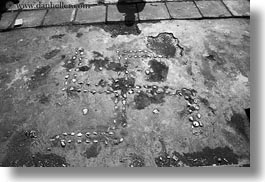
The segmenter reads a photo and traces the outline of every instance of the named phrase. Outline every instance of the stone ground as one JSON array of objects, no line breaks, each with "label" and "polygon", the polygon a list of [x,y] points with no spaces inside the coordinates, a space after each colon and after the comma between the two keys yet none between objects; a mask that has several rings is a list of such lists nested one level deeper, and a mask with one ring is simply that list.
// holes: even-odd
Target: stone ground
[{"label": "stone ground", "polygon": [[172,167],[195,166],[250,166],[249,121],[244,109],[250,108],[250,84],[248,79],[250,70],[250,40],[249,17],[228,18],[189,20],[168,20],[152,22],[144,22],[128,27],[123,23],[86,25],[72,25],[37,28],[17,28],[0,33],[0,155],[0,166],[73,167],[79,166],[84,167]]}]

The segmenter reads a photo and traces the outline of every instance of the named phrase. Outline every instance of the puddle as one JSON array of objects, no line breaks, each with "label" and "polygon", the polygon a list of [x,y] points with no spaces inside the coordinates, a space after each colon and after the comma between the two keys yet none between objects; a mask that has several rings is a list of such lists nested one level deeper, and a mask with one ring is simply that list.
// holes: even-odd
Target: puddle
[{"label": "puddle", "polygon": [[176,39],[172,33],[161,33],[156,36],[157,37],[149,36],[147,38],[147,47],[156,53],[156,54],[161,55],[168,57],[175,57],[177,53],[181,56],[183,56],[183,51],[184,49],[179,45],[179,41],[177,38]]},{"label": "puddle", "polygon": [[158,61],[154,59],[149,61],[150,69],[154,70],[153,71],[153,73],[150,73],[148,76],[147,81],[152,82],[162,82],[166,81],[169,69],[169,67],[163,62],[158,62]]}]

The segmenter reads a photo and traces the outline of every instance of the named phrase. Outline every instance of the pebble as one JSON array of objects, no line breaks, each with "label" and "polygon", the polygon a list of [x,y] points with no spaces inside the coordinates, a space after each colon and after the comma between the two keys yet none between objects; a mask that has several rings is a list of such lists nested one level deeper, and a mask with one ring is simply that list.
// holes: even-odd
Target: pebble
[{"label": "pebble", "polygon": [[189,121],[193,122],[194,120],[194,119],[191,115],[189,118]]},{"label": "pebble", "polygon": [[86,132],[85,136],[86,134],[86,137],[89,137],[91,133],[90,132]]},{"label": "pebble", "polygon": [[97,135],[99,134],[95,131],[94,130],[93,135]]},{"label": "pebble", "polygon": [[70,143],[73,141],[71,140],[66,141],[69,143]]},{"label": "pebble", "polygon": [[78,145],[79,144],[82,143],[82,140],[77,140]]},{"label": "pebble", "polygon": [[78,133],[77,136],[78,137],[82,137],[83,134],[82,133]]},{"label": "pebble", "polygon": [[198,119],[201,119],[201,114],[199,113],[196,115]]},{"label": "pebble", "polygon": [[61,147],[65,147],[66,145],[65,140],[62,140],[60,141]]},{"label": "pebble", "polygon": [[160,113],[159,109],[154,109],[153,112],[153,114],[159,114]]},{"label": "pebble", "polygon": [[200,125],[201,124],[197,121],[193,121],[193,126],[195,127],[199,127]]},{"label": "pebble", "polygon": [[65,132],[63,133],[61,134],[65,136],[69,135]]},{"label": "pebble", "polygon": [[124,138],[120,138],[119,142],[122,143],[124,140]]},{"label": "pebble", "polygon": [[87,139],[85,142],[87,143],[91,143],[90,140]]},{"label": "pebble", "polygon": [[87,115],[87,114],[89,110],[86,108],[85,108],[82,110],[83,114],[83,115]]},{"label": "pebble", "polygon": [[72,131],[70,135],[73,136],[76,134],[73,132]]},{"label": "pebble", "polygon": [[65,79],[69,79],[70,75],[69,74],[65,76]]},{"label": "pebble", "polygon": [[96,140],[93,140],[93,143],[98,143],[98,140],[94,139]]},{"label": "pebble", "polygon": [[149,75],[150,73],[149,69],[148,71],[147,69],[145,72],[146,75]]}]

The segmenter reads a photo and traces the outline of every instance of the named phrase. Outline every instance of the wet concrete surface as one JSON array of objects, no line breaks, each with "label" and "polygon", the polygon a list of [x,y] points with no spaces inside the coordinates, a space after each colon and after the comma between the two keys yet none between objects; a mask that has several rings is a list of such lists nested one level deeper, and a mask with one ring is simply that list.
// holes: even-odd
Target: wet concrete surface
[{"label": "wet concrete surface", "polygon": [[[235,166],[246,166],[250,165],[249,124],[245,109],[250,107],[250,84],[248,78],[250,66],[249,49],[249,20],[242,19],[183,21],[166,21],[158,23],[135,24],[139,30],[136,34],[133,27],[126,27],[132,31],[116,31],[120,25],[100,26],[53,27],[42,29],[24,29],[0,33],[0,40],[0,162],[1,166],[32,166],[41,167],[94,166],[110,167],[114,166],[133,167],[143,167],[148,166],[159,167],[208,166],[230,165]],[[25,136],[25,131],[35,131],[36,137]]]}]

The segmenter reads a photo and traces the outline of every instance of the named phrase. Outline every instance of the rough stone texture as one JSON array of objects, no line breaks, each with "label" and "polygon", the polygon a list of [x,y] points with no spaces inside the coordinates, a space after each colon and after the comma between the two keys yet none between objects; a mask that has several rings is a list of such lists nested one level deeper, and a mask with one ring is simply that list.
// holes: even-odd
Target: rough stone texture
[{"label": "rough stone texture", "polygon": [[117,6],[115,5],[110,5],[108,6],[107,21],[115,22],[116,21],[124,21],[125,19],[126,13],[131,12],[129,13],[134,12],[135,16],[135,21],[139,21],[136,5],[137,4],[132,4],[128,5],[123,5],[119,6],[119,10],[120,9],[125,11],[119,12],[119,11]]},{"label": "rough stone texture", "polygon": [[75,22],[82,23],[90,23],[105,22],[106,14],[106,6],[93,6],[88,9],[79,9],[77,10],[77,14]]},{"label": "rough stone texture", "polygon": [[[53,27],[42,29],[22,29],[0,33],[0,104],[6,107],[0,107],[0,166],[6,154],[11,153],[5,160],[5,164],[11,164],[19,166],[29,165],[27,159],[32,160],[32,155],[39,153],[52,153],[65,157],[70,166],[89,167],[129,167],[131,154],[135,154],[145,166],[156,167],[155,159],[166,152],[171,155],[174,151],[181,153],[203,152],[206,147],[213,149],[220,147],[229,147],[238,157],[239,163],[234,166],[249,164],[249,146],[248,135],[243,128],[248,128],[243,108],[250,108],[250,84],[248,79],[250,70],[250,34],[249,19],[232,19],[226,19],[191,21],[164,21],[157,23],[144,23],[138,24],[140,34],[119,35],[115,37],[110,36],[112,32],[103,26],[75,26]],[[104,131],[114,124],[114,93],[106,94],[105,92],[109,86],[95,86],[102,79],[108,81],[118,78],[123,78],[127,75],[134,77],[137,85],[156,85],[160,87],[167,86],[175,91],[184,88],[196,89],[203,128],[192,128],[187,111],[187,100],[177,95],[166,95],[151,97],[146,94],[136,100],[137,93],[127,95],[127,108],[126,112],[128,125],[125,129],[118,125],[114,131],[114,137],[124,136],[124,143],[105,146],[101,141],[96,146],[84,142],[77,144],[77,136],[66,136],[73,141],[64,148],[59,144],[53,143],[49,140],[59,134],[62,139],[62,133]],[[150,46],[156,45],[157,50],[164,49],[168,46],[179,51],[181,46],[183,50],[183,56],[177,54],[173,57],[164,58],[132,57],[127,62],[129,74],[121,73],[118,77],[117,70],[104,65],[111,63],[119,69],[117,49],[123,54],[123,50],[145,50],[151,52],[147,44],[148,37],[155,40]],[[164,82],[148,82],[145,70],[150,69],[149,61],[155,59],[168,68],[166,72]],[[89,90],[96,90],[97,94],[63,91],[62,88],[74,85],[78,87],[79,83],[72,83],[73,74],[77,74],[77,82],[84,80],[90,82],[90,86],[82,85]],[[75,71],[78,61],[74,66],[70,60],[75,53],[75,48],[84,47],[84,65],[90,65],[85,72]],[[25,138],[24,131],[36,130],[37,139]],[[168,33],[171,38],[167,39],[160,39],[154,38],[161,33]],[[144,107],[140,110],[136,108],[137,102],[143,102]],[[65,86],[66,74],[70,75],[69,84]],[[112,26],[118,32],[123,30],[121,26]],[[82,110],[88,108],[88,115],[83,115]],[[66,69],[67,65],[74,69],[70,72]],[[97,65],[102,66],[102,71],[96,70]],[[121,61],[123,66],[126,61],[123,57]],[[214,165],[216,161],[210,161],[209,165]],[[156,114],[152,114],[154,110],[160,111]],[[195,156],[194,161],[201,158]],[[157,65],[154,71],[159,70]],[[152,55],[157,56],[153,50]],[[225,152],[220,157],[226,156]],[[142,87],[141,91],[147,90]],[[120,100],[119,106],[123,105]]]},{"label": "rough stone texture", "polygon": [[194,3],[195,2],[168,2],[167,5],[170,14],[172,18],[198,18],[202,17]]},{"label": "rough stone texture", "polygon": [[42,24],[47,25],[60,25],[67,24],[71,23],[71,22],[75,9],[69,8],[71,9],[49,9],[47,15],[45,16],[44,23]]},{"label": "rough stone texture", "polygon": [[195,2],[200,10],[204,17],[223,17],[232,16],[226,8],[222,3],[221,1],[195,1]]},{"label": "rough stone texture", "polygon": [[20,27],[35,27],[40,26],[45,15],[46,14],[46,10],[40,10],[36,11],[23,11],[18,15],[17,19],[23,19],[23,25]]},{"label": "rough stone texture", "polygon": [[2,16],[0,20],[0,30],[3,30],[9,28],[9,27],[12,23],[17,15],[17,12],[11,13],[10,12],[2,14]]},{"label": "rough stone texture", "polygon": [[234,16],[250,16],[250,5],[249,1],[245,0],[223,0],[223,1],[228,8]]},{"label": "rough stone texture", "polygon": [[[139,12],[139,16],[140,20],[156,20],[165,19],[169,19],[170,17],[168,13],[167,9],[164,3],[146,3],[144,8],[143,11]],[[140,6],[138,3],[137,6]]]}]

